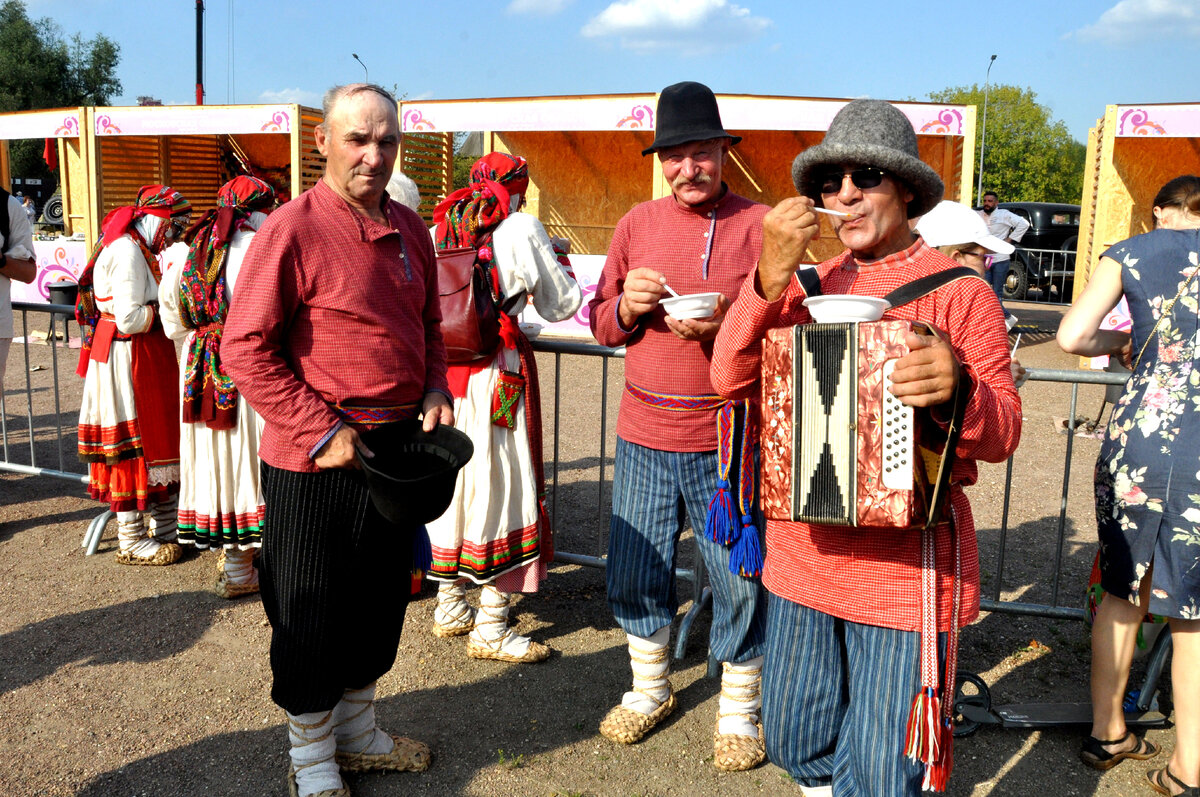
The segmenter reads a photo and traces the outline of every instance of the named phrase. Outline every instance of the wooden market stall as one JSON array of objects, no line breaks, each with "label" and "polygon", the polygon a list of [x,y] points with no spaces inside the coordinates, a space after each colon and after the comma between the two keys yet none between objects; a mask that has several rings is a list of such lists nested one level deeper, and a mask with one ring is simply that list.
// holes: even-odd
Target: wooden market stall
[{"label": "wooden market stall", "polygon": [[40,272],[34,285],[14,288],[14,301],[38,301],[48,297],[47,283],[63,276],[77,276],[98,236],[101,220],[114,208],[132,203],[140,186],[157,183],[170,185],[188,198],[197,212],[215,207],[218,187],[239,174],[252,174],[270,183],[284,201],[315,185],[324,171],[324,158],[317,151],[312,130],[324,120],[320,111],[295,104],[249,105],[93,107],[0,114],[0,184],[9,185],[7,140],[26,139],[56,139],[63,211],[63,235],[55,238],[40,236],[34,243]]},{"label": "wooden market stall", "polygon": [[1200,103],[1183,104],[1108,105],[1103,117],[1089,133],[1083,189],[1077,268],[1084,272],[1074,280],[1074,296],[1078,297],[1099,257],[1109,246],[1126,238],[1149,231],[1153,227],[1152,201],[1159,188],[1170,179],[1184,174],[1200,174]]},{"label": "wooden market stall", "polygon": [[[403,169],[422,189],[422,212],[430,221],[433,205],[450,190],[453,163],[452,142],[454,132],[483,131],[483,151],[506,151],[527,158],[531,176],[527,211],[539,217],[551,235],[570,239],[573,254],[604,255],[616,223],[634,204],[670,194],[656,160],[640,154],[653,141],[656,93],[618,95],[417,101],[400,103]],[[790,176],[791,161],[801,151],[820,142],[832,118],[849,100],[718,94],[724,128],[743,137],[723,175],[732,190],[751,199],[772,205],[795,193]],[[976,108],[932,103],[896,103],[912,122],[917,133],[921,156],[946,182],[946,197],[970,203]],[[809,252],[812,263],[833,255],[841,248],[827,226]]]}]

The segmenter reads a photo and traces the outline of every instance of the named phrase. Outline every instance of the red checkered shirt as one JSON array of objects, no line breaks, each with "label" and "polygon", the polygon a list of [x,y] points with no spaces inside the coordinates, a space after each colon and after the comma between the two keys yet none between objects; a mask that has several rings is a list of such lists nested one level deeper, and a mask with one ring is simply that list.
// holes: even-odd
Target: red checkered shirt
[{"label": "red checkered shirt", "polygon": [[388,226],[377,223],[355,211],[322,181],[269,216],[255,237],[245,256],[222,338],[223,363],[242,395],[266,421],[259,452],[262,460],[275,467],[302,472],[316,472],[311,455],[341,422],[336,405],[386,407],[419,403],[431,389],[448,393],[434,250],[421,218],[395,201],[387,203]]},{"label": "red checkered shirt", "polygon": [[[910,631],[921,630],[920,559],[920,531],[885,528],[853,528],[767,520],[764,584],[775,595],[850,621]],[[962,571],[961,625],[973,621],[979,613],[979,565],[974,523],[963,488],[977,481],[976,460],[1002,462],[1017,448],[1021,429],[1021,403],[1011,376],[1007,337],[1001,309],[991,288],[982,280],[964,279],[953,282],[924,297],[886,312],[884,319],[924,320],[947,333],[956,355],[971,377],[971,392],[952,474],[951,503],[961,541]],[[762,337],[767,329],[811,322],[799,282],[794,278],[782,297],[768,304],[758,291],[753,273],[727,316],[716,341],[712,369],[713,384],[725,395],[758,397]],[[848,251],[817,266],[823,293],[881,296],[915,279],[957,265],[919,239],[910,248],[879,261],[857,264]],[[951,615],[954,562],[949,525],[942,525],[936,532],[936,568],[938,576],[938,629],[948,631]]]},{"label": "red checkered shirt", "polygon": [[[608,346],[626,346],[625,379],[633,385],[657,393],[688,396],[715,395],[708,373],[713,341],[700,343],[679,339],[668,327],[661,306],[640,318],[632,331],[622,330],[616,312],[628,271],[644,266],[662,273],[670,286],[680,294],[720,292],[733,301],[761,251],[762,219],[770,208],[727,191],[713,209],[695,210],[681,206],[673,196],[640,204],[624,216],[616,227],[596,292],[589,304],[591,330],[599,342]],[[630,442],[657,450],[698,452],[716,449],[716,410],[678,412],[644,403],[625,392],[622,396],[617,426],[617,435]],[[707,281],[703,278],[702,269],[712,231]]]}]

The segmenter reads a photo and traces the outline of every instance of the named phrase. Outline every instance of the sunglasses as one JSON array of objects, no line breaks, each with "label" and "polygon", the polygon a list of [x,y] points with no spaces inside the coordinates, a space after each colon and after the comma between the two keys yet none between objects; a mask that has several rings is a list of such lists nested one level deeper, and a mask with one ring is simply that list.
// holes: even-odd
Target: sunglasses
[{"label": "sunglasses", "polygon": [[830,170],[819,175],[817,181],[822,194],[836,193],[840,190],[843,184],[844,177],[848,175],[856,188],[863,190],[878,187],[887,173],[883,170],[871,167],[862,167],[846,172],[839,170]]}]

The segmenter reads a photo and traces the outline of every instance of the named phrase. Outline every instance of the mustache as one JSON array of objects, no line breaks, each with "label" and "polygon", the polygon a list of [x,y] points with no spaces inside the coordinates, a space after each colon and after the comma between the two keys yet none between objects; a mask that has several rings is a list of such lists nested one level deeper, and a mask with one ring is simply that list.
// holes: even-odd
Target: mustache
[{"label": "mustache", "polygon": [[674,190],[686,185],[694,185],[698,186],[711,184],[712,180],[711,176],[703,172],[698,172],[693,178],[689,179],[680,174],[672,181],[671,186]]}]

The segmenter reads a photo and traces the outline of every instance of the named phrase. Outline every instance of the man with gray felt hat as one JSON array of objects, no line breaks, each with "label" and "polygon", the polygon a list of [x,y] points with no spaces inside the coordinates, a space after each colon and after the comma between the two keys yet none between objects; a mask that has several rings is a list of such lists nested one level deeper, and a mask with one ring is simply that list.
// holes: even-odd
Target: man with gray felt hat
[{"label": "man with gray felt hat", "polygon": [[[894,360],[891,393],[914,410],[915,426],[945,440],[952,421],[961,428],[950,473],[948,509],[931,525],[855,527],[767,518],[764,583],[770,594],[763,675],[763,720],[768,756],[811,795],[918,795],[923,787],[943,789],[950,770],[951,729],[947,712],[953,693],[957,630],[979,615],[979,566],[974,527],[964,488],[977,480],[976,460],[1003,462],[1017,446],[1022,407],[1010,373],[1006,333],[993,291],[976,275],[953,271],[957,264],[929,246],[911,230],[910,221],[933,208],[943,195],[943,180],[920,158],[914,126],[898,107],[876,100],[854,100],[835,116],[822,143],[799,154],[792,167],[793,181],[800,195],[784,200],[765,216],[762,255],[726,316],[715,342],[711,374],[714,387],[728,397],[758,397],[764,336],[769,329],[813,322],[804,300],[819,294],[854,294],[893,298],[882,319],[926,322],[933,334],[905,333],[906,354]],[[810,269],[797,270],[818,225],[814,206],[829,211],[844,252]]]}]

